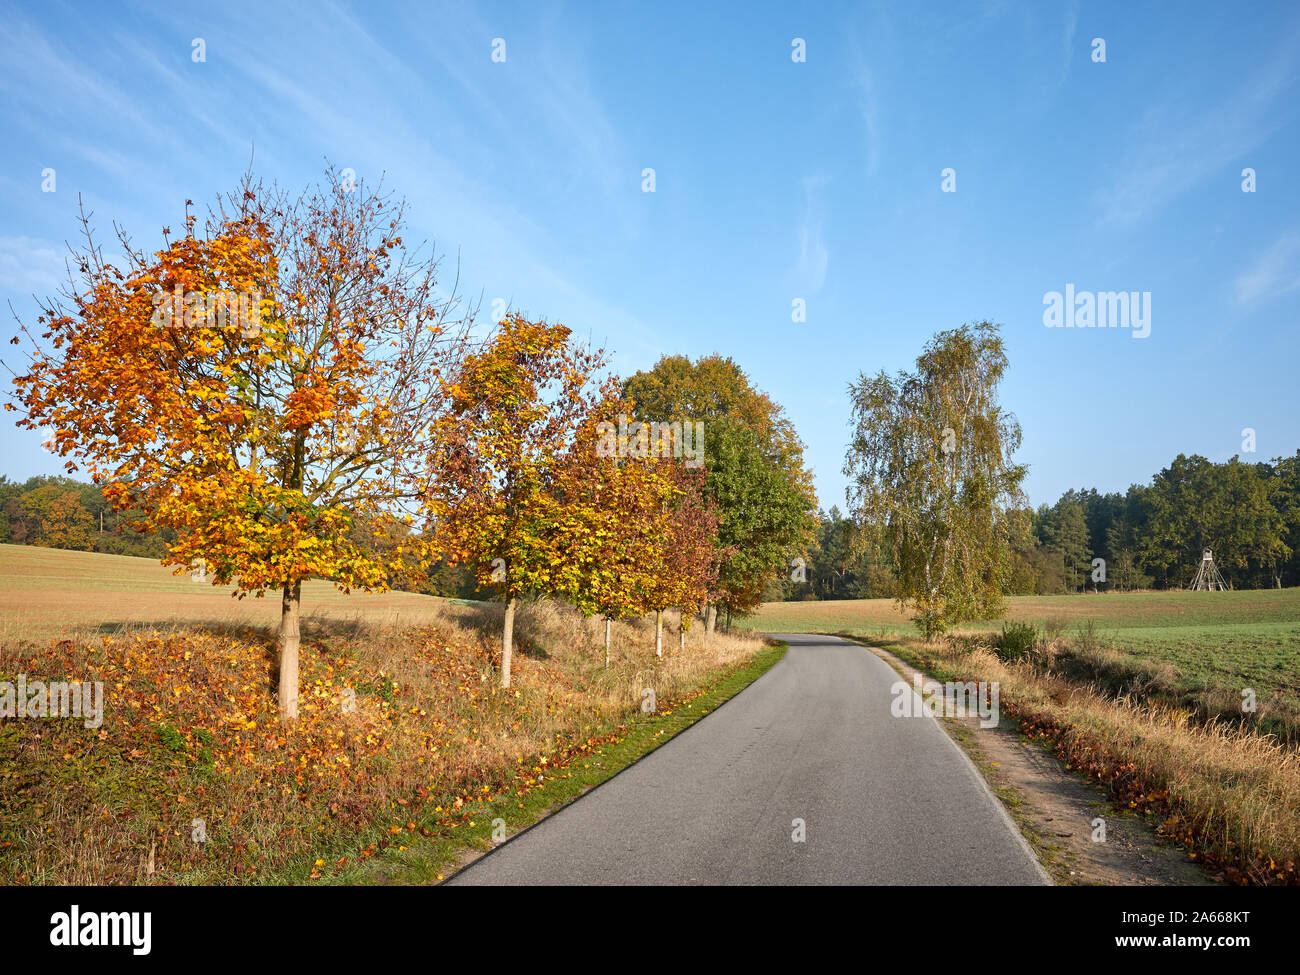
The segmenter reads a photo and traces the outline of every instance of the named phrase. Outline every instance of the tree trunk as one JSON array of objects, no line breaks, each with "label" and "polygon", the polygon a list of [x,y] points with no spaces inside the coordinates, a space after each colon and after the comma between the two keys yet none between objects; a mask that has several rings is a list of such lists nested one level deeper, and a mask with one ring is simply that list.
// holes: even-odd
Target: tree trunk
[{"label": "tree trunk", "polygon": [[501,673],[501,687],[506,688],[510,687],[514,620],[517,602],[517,598],[511,597],[506,601],[503,627]]},{"label": "tree trunk", "polygon": [[278,692],[280,720],[286,722],[295,720],[298,713],[298,685],[299,663],[301,580],[283,589],[279,655],[279,687]]},{"label": "tree trunk", "polygon": [[684,612],[679,622],[679,649],[683,651],[685,650],[685,631],[686,633]]},{"label": "tree trunk", "polygon": [[607,616],[605,619],[605,668],[608,669],[610,656],[611,634],[611,621]]},{"label": "tree trunk", "polygon": [[662,610],[656,610],[655,619],[656,617],[656,636],[655,641],[656,657],[662,657]]},{"label": "tree trunk", "polygon": [[712,635],[715,631],[717,612],[716,606],[711,604],[705,608],[705,626],[706,634]]}]

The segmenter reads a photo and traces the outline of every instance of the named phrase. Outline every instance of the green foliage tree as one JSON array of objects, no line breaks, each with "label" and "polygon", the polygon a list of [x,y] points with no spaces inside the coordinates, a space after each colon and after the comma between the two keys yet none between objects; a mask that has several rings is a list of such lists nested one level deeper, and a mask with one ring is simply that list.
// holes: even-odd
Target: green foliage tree
[{"label": "green foliage tree", "polygon": [[1153,570],[1165,586],[1186,586],[1199,561],[1202,549],[1211,548],[1232,585],[1252,576],[1266,578],[1290,556],[1287,520],[1273,503],[1284,495],[1280,484],[1273,484],[1276,475],[1269,467],[1244,464],[1235,457],[1223,464],[1213,464],[1204,457],[1179,455],[1170,466],[1157,475],[1146,495],[1147,521],[1142,557],[1144,564]]},{"label": "green foliage tree", "polygon": [[807,567],[807,588],[817,599],[838,599],[849,598],[860,573],[862,559],[853,550],[851,536],[851,522],[842,516],[838,506],[832,506],[830,512],[820,515],[817,539]]},{"label": "green foliage tree", "polygon": [[1040,524],[1042,542],[1049,551],[1058,552],[1061,556],[1064,585],[1067,591],[1078,591],[1086,586],[1091,568],[1092,550],[1083,506],[1072,491],[1064,496],[1055,507],[1045,512]]},{"label": "green foliage tree", "polygon": [[[743,371],[729,358],[709,355],[694,362],[682,355],[662,358],[652,370],[635,373],[623,383],[623,395],[633,403],[639,418],[664,422],[701,422],[704,426],[705,495],[715,508],[718,521],[718,546],[724,553],[715,602],[729,617],[747,613],[761,600],[766,584],[786,573],[790,559],[802,551],[814,532],[816,504],[811,477],[804,463],[801,443],[784,411],[765,394],[755,389]],[[710,627],[714,619],[712,609],[707,613]]]},{"label": "green foliage tree", "polygon": [[893,569],[871,547],[854,544],[854,524],[840,512],[838,506],[832,506],[829,512],[819,512],[816,536],[804,555],[794,561],[789,576],[780,576],[769,583],[765,599],[796,600],[825,600],[893,597]]},{"label": "green foliage tree", "polygon": [[1283,517],[1285,527],[1283,540],[1291,555],[1274,568],[1272,582],[1278,588],[1282,587],[1284,578],[1288,573],[1292,585],[1300,581],[1300,449],[1293,457],[1277,459],[1272,468],[1275,479],[1272,485],[1272,503]]},{"label": "green foliage tree", "polygon": [[1016,507],[1008,511],[1011,552],[1005,591],[1011,595],[1029,595],[1038,592],[1039,577],[1036,560],[1040,546],[1034,531],[1034,512],[1027,508]]},{"label": "green foliage tree", "polygon": [[789,472],[763,454],[762,444],[752,430],[725,417],[707,424],[706,488],[717,510],[719,547],[727,552],[720,569],[718,607],[726,613],[728,625],[732,617],[750,612],[761,600],[766,582],[788,566],[787,554],[801,548],[813,529],[808,497],[791,482]]}]

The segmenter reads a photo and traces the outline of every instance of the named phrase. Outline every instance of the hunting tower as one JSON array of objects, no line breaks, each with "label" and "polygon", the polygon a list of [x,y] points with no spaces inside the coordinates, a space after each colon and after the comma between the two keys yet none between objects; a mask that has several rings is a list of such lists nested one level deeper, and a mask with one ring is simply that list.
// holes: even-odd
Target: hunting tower
[{"label": "hunting tower", "polygon": [[1203,557],[1192,585],[1191,589],[1195,591],[1205,590],[1210,591],[1228,589],[1227,585],[1214,560],[1212,549],[1206,547],[1203,551]]}]

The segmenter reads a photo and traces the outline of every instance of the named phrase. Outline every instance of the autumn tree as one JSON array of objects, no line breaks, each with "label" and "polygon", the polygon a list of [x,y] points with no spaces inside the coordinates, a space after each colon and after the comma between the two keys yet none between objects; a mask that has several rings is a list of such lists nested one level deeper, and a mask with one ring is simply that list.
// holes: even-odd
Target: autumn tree
[{"label": "autumn tree", "polygon": [[592,443],[581,436],[598,405],[613,396],[613,381],[599,378],[605,364],[604,353],[574,344],[568,327],[529,320],[517,313],[507,317],[483,349],[468,356],[448,387],[450,407],[433,429],[439,455],[439,474],[430,492],[437,515],[434,536],[448,563],[471,565],[481,585],[497,592],[504,603],[501,666],[501,686],[510,687],[514,620],[519,599],[528,594],[565,596],[581,592],[601,546],[591,527],[602,520],[589,509],[595,502],[573,488],[590,464]]},{"label": "autumn tree", "polygon": [[31,362],[16,380],[19,426],[46,429],[70,472],[84,465],[115,507],[147,513],[139,528],[169,527],[176,535],[163,562],[185,568],[201,560],[215,585],[233,585],[236,596],[280,591],[279,710],[283,721],[297,716],[300,606],[303,580],[319,576],[343,590],[384,588],[393,561],[419,564],[429,557],[419,532],[381,549],[359,545],[350,530],[359,523],[379,524],[381,514],[409,524],[427,515],[433,442],[426,435],[440,416],[444,375],[459,362],[470,316],[436,290],[438,261],[404,245],[405,205],[329,170],[323,184],[296,195],[247,179],[236,193],[219,199],[201,227],[187,206],[182,235],[163,230],[163,248],[147,254],[121,234],[122,266],[106,261],[83,212],[85,247],[63,296],[45,301],[32,340]]},{"label": "autumn tree", "polygon": [[586,616],[600,615],[605,621],[604,647],[606,667],[610,661],[611,622],[647,613],[651,595],[660,584],[670,537],[663,529],[663,513],[676,495],[672,463],[659,463],[651,458],[638,459],[619,449],[617,431],[620,419],[626,424],[629,405],[615,396],[598,405],[580,431],[577,447],[559,482],[563,506],[586,522],[578,544],[563,557],[578,568],[563,596]]},{"label": "autumn tree", "polygon": [[863,375],[849,387],[855,428],[845,461],[854,519],[887,548],[896,570],[899,604],[910,604],[927,639],[962,621],[991,615],[998,611],[1010,561],[1012,524],[1009,513],[1017,504],[1026,468],[1011,461],[1020,441],[1020,425],[998,402],[998,387],[1008,362],[996,325],[983,322],[936,334],[918,358],[915,373]]},{"label": "autumn tree", "polygon": [[36,535],[29,541],[40,546],[87,551],[93,551],[95,547],[94,522],[89,512],[83,506],[80,493],[62,486],[50,484],[24,494],[21,499],[21,505],[36,521]]},{"label": "autumn tree", "polygon": [[716,594],[719,561],[726,553],[717,548],[717,517],[704,488],[704,470],[679,463],[673,439],[680,431],[661,432],[636,419],[625,400],[608,400],[597,409],[579,439],[583,446],[564,468],[563,481],[567,486],[566,510],[588,520],[579,549],[567,557],[583,567],[563,596],[586,615],[602,614],[606,621],[606,656],[608,661],[610,620],[655,613],[656,654],[662,656],[663,611],[678,606],[683,616],[682,645],[686,620]]},{"label": "autumn tree", "polygon": [[717,594],[718,564],[726,553],[717,547],[717,516],[704,487],[704,470],[686,466],[681,457],[680,428],[660,428],[637,419],[626,401],[608,403],[600,413],[595,447],[596,465],[579,490],[593,502],[588,508],[594,518],[591,534],[599,543],[589,551],[592,566],[579,591],[567,597],[585,612],[597,611],[606,617],[606,650],[608,655],[609,620],[654,612],[656,654],[662,656],[663,611],[676,605],[683,613],[682,646],[687,619]]},{"label": "autumn tree", "polygon": [[707,493],[704,471],[660,461],[671,471],[675,489],[673,498],[663,511],[659,524],[663,542],[654,585],[648,594],[647,603],[656,613],[656,655],[662,655],[662,610],[670,606],[676,606],[680,613],[679,647],[684,648],[688,621],[708,603],[718,598],[720,566],[732,552],[719,546],[717,509]]},{"label": "autumn tree", "polygon": [[634,401],[642,419],[672,420],[687,417],[705,422],[726,418],[754,432],[765,453],[779,458],[784,468],[790,472],[792,480],[811,496],[812,490],[811,474],[805,466],[802,454],[803,446],[791,422],[780,405],[752,385],[747,375],[732,359],[718,355],[704,356],[693,362],[685,355],[662,357],[651,370],[636,373],[623,382],[624,394]]}]

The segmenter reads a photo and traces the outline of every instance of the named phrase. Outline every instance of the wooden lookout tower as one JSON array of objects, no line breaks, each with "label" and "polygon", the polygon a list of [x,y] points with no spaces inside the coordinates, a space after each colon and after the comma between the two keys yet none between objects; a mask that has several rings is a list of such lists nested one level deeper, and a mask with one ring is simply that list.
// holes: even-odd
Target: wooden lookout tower
[{"label": "wooden lookout tower", "polygon": [[1204,548],[1201,562],[1191,588],[1195,591],[1202,591],[1226,590],[1228,587],[1214,560],[1212,549]]}]

